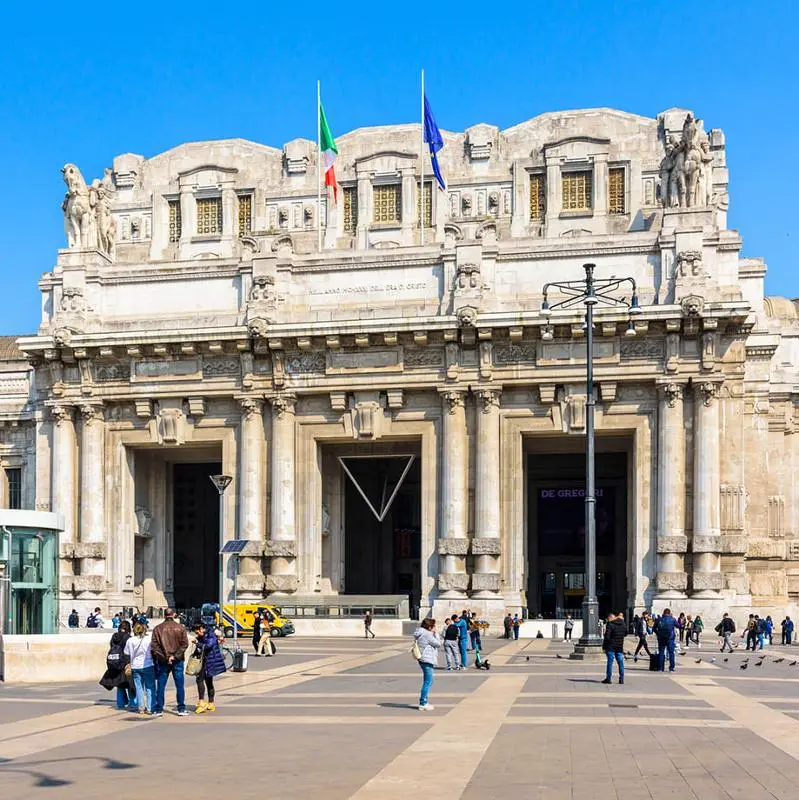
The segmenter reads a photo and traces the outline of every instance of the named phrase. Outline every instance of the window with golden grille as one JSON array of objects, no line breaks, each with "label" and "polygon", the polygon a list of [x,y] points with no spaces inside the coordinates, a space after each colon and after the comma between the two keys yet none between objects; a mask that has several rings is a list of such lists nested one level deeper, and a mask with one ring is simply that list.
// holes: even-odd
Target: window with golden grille
[{"label": "window with golden grille", "polygon": [[253,199],[251,194],[238,195],[238,236],[241,237],[248,235],[252,232],[252,201]]},{"label": "window with golden grille", "polygon": [[569,211],[591,210],[592,206],[592,171],[586,171],[566,172],[562,174],[562,210]]},{"label": "window with golden grille", "polygon": [[542,173],[530,174],[530,220],[543,220],[546,208],[545,203],[545,177]]},{"label": "window with golden grille", "polygon": [[622,166],[617,168],[610,168],[608,172],[608,212],[611,214],[626,214],[626,206],[625,201],[626,197],[625,186],[625,170]]},{"label": "window with golden grille", "polygon": [[373,190],[374,206],[374,223],[398,223],[401,218],[401,188],[399,184],[376,185]]},{"label": "window with golden grille", "polygon": [[[432,182],[425,182],[424,189],[424,226],[428,228],[432,226]],[[418,223],[420,216],[420,184],[417,182],[416,213],[416,219]]]},{"label": "window with golden grille", "polygon": [[222,202],[221,198],[203,198],[197,200],[197,233],[201,235],[222,233]]},{"label": "window with golden grille", "polygon": [[343,201],[344,231],[347,233],[355,233],[358,222],[358,206],[357,187],[344,187],[343,192]]},{"label": "window with golden grille", "polygon": [[175,243],[180,241],[182,233],[182,222],[180,200],[168,200],[169,214],[169,243]]}]

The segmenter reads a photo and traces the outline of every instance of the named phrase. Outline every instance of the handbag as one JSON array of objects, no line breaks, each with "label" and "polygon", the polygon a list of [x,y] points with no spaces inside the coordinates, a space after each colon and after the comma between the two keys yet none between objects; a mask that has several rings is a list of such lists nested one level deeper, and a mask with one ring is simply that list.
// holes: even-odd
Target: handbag
[{"label": "handbag", "polygon": [[202,651],[199,656],[197,649],[195,651],[185,664],[185,674],[192,676],[196,676],[201,672],[203,663]]},{"label": "handbag", "polygon": [[422,652],[417,642],[414,643],[411,649],[411,653],[413,657],[416,661],[420,661],[422,657]]}]

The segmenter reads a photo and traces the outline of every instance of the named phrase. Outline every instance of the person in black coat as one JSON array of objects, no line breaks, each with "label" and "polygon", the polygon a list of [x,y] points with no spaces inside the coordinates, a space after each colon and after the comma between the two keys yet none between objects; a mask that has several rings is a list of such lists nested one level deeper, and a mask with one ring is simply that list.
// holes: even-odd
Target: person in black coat
[{"label": "person in black coat", "polygon": [[[110,642],[109,656],[107,660],[107,669],[98,683],[109,691],[116,687],[116,704],[118,711],[127,708],[131,710],[136,710],[137,702],[133,680],[129,680],[125,675],[124,667],[128,662],[128,658],[124,653],[125,645],[131,634],[131,626],[127,620],[123,620],[118,628],[111,637]],[[111,658],[117,656],[113,665]]]},{"label": "person in black coat", "polygon": [[262,632],[262,620],[260,611],[256,611],[254,615],[253,624],[253,635],[252,642],[256,656],[259,651],[259,645]]},{"label": "person in black coat", "polygon": [[624,643],[626,632],[626,625],[623,614],[609,614],[603,641],[603,648],[607,657],[606,679],[601,682],[607,685],[611,683],[614,659],[618,665],[619,677],[619,684],[624,684]]}]

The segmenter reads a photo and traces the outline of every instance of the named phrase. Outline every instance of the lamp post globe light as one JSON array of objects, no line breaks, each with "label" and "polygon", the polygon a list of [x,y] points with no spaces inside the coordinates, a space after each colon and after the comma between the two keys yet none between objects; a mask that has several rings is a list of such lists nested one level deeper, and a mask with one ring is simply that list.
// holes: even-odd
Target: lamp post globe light
[{"label": "lamp post globe light", "polygon": [[[581,306],[585,306],[586,358],[586,466],[585,509],[585,593],[582,605],[583,633],[571,657],[580,658],[599,656],[601,652],[602,638],[600,634],[597,591],[596,544],[595,450],[593,364],[593,319],[595,306],[622,307],[628,310],[628,321],[625,336],[636,336],[633,316],[641,313],[635,280],[631,277],[599,279],[594,278],[595,263],[583,264],[585,278],[581,280],[547,283],[543,288],[543,300],[540,311],[546,322],[541,333],[542,340],[551,341],[554,337],[552,313],[558,310],[570,310]],[[630,301],[614,295],[625,286],[631,287]],[[564,298],[550,304],[549,293],[557,293]]]}]

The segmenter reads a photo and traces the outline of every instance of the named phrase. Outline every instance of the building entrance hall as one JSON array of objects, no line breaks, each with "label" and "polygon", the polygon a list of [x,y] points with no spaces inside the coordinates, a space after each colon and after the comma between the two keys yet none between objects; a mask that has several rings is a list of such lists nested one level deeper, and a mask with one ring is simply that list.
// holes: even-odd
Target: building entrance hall
[{"label": "building entrance hall", "polygon": [[[532,616],[540,614],[545,618],[562,618],[569,614],[579,616],[585,592],[585,455],[581,452],[543,452],[537,449],[527,455],[528,527],[528,606]],[[601,615],[627,609],[627,537],[628,455],[626,451],[611,449],[618,445],[609,441],[598,449],[596,460],[596,513],[597,591]]]}]

